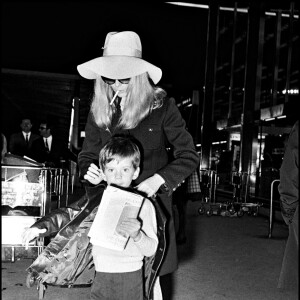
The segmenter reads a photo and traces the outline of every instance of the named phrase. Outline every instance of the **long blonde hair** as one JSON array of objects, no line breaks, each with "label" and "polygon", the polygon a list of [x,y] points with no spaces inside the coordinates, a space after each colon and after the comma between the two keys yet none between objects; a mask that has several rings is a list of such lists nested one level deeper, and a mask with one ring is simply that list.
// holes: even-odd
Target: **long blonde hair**
[{"label": "long blonde hair", "polygon": [[[134,128],[147,116],[154,110],[162,106],[164,98],[166,97],[166,92],[162,88],[154,86],[150,81],[147,73],[142,74],[131,78],[127,88],[127,95],[121,118],[118,125],[119,128],[128,129]],[[95,80],[94,87],[94,92],[91,106],[91,110],[96,124],[100,127],[110,127],[112,116],[114,108],[109,104],[113,96],[113,88],[104,82],[100,76]]]}]

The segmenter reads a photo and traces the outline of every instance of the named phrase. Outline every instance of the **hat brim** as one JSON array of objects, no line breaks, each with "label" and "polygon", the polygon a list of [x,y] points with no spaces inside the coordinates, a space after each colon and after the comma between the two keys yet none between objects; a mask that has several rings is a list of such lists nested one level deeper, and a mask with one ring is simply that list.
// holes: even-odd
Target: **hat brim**
[{"label": "hat brim", "polygon": [[99,57],[77,66],[77,70],[81,76],[87,79],[95,79],[100,76],[102,76],[114,79],[119,79],[130,78],[147,72],[154,83],[157,84],[160,80],[162,76],[162,70],[148,62],[140,58],[133,57],[127,56],[102,56],[104,57]]}]

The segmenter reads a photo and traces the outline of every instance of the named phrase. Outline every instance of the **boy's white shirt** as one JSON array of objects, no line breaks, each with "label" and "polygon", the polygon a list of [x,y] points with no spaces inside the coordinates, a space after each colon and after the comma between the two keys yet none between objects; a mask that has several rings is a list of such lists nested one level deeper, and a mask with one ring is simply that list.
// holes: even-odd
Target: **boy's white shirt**
[{"label": "boy's white shirt", "polygon": [[92,244],[115,250],[123,251],[128,241],[129,237],[119,233],[119,227],[123,220],[127,218],[137,218],[142,205],[144,201],[144,197],[140,195],[111,186],[107,186],[102,196],[101,202],[88,235]]},{"label": "boy's white shirt", "polygon": [[96,271],[101,272],[113,273],[132,272],[138,270],[142,267],[144,256],[151,256],[155,254],[158,245],[156,215],[155,209],[152,203],[147,199],[145,199],[139,215],[139,217],[142,221],[141,235],[142,234],[141,239],[135,242],[130,238],[124,250],[120,251],[108,249],[97,245],[93,245],[92,253]]},{"label": "boy's white shirt", "polygon": [[153,300],[163,300],[161,288],[160,284],[159,277],[157,277],[154,283],[153,292]]}]

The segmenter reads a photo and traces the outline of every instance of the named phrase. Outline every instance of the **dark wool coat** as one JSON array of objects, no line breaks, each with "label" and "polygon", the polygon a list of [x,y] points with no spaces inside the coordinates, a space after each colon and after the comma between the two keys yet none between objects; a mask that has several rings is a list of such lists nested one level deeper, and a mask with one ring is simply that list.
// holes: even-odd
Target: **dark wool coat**
[{"label": "dark wool coat", "polygon": [[51,150],[49,151],[46,149],[43,136],[33,142],[31,152],[31,158],[35,160],[40,163],[45,163],[46,167],[50,167],[57,168],[61,167],[60,162],[60,160],[68,158],[67,157],[67,146],[63,143],[59,141],[57,137],[52,136],[52,141]]},{"label": "dark wool coat", "polygon": [[88,168],[92,162],[98,165],[99,153],[104,144],[115,134],[126,134],[135,138],[140,145],[142,157],[141,173],[135,183],[138,184],[156,173],[165,179],[166,187],[158,196],[160,199],[167,217],[167,252],[159,275],[161,276],[172,272],[177,269],[177,250],[175,232],[175,227],[173,222],[172,199],[172,194],[196,168],[199,164],[199,156],[195,149],[192,137],[186,129],[186,125],[173,99],[165,99],[162,107],[155,110],[141,122],[136,128],[128,130],[117,130],[113,132],[106,128],[99,128],[95,122],[90,112],[85,129],[85,138],[82,150],[79,154],[78,162],[81,175],[86,174]]},{"label": "dark wool coat", "polygon": [[297,121],[292,130],[289,137],[280,171],[280,181],[279,188],[281,209],[283,218],[285,222],[289,227],[289,234],[284,254],[281,271],[278,284],[279,288],[295,289],[297,292],[299,287],[299,208],[299,134],[299,121]]},{"label": "dark wool coat", "polygon": [[27,147],[26,142],[24,136],[22,132],[18,132],[11,135],[9,139],[8,151],[12,154],[23,157],[24,155],[30,157],[31,157],[31,151],[32,145],[34,141],[40,138],[40,136],[32,132],[29,139],[28,145]]},{"label": "dark wool coat", "polygon": [[[66,285],[70,287],[78,285],[91,285],[94,279],[95,273],[92,255],[92,245],[89,241],[88,233],[95,216],[106,186],[101,184],[95,187],[90,187],[86,188],[86,196],[80,199],[69,207],[58,209],[43,217],[30,227],[32,227],[48,229],[46,233],[40,235],[40,237],[55,235],[54,238],[27,270],[34,277],[42,282],[54,285]],[[156,211],[157,225],[158,247],[154,256],[144,258],[144,271],[145,299],[152,299],[152,295],[153,285],[164,255],[166,246],[165,231],[166,219],[159,205],[156,201],[152,201]]]}]

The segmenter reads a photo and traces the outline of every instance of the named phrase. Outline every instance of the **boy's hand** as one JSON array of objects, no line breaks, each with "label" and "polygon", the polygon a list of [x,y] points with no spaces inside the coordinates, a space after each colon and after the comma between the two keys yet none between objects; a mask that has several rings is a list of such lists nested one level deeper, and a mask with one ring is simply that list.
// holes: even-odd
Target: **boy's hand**
[{"label": "boy's hand", "polygon": [[84,175],[84,179],[88,180],[91,183],[95,185],[99,184],[103,179],[102,173],[101,169],[100,169],[93,163],[92,162],[88,169],[87,173]]},{"label": "boy's hand", "polygon": [[131,238],[135,240],[138,236],[140,232],[141,226],[141,222],[134,218],[127,218],[119,225],[119,229],[120,231],[125,233],[127,235],[125,236],[130,236]]},{"label": "boy's hand", "polygon": [[32,228],[25,228],[25,230],[22,235],[22,245],[25,246],[25,250],[29,249],[28,248],[29,242],[38,237],[39,235],[40,234],[46,232],[46,229],[41,229],[34,227]]}]

